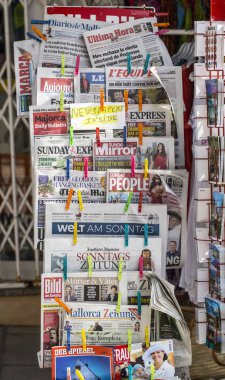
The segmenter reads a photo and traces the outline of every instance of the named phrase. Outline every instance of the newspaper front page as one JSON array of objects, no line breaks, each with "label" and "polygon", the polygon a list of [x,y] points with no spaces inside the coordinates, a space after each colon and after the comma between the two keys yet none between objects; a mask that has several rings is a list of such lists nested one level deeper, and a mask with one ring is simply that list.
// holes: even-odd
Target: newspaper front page
[{"label": "newspaper front page", "polygon": [[128,330],[132,330],[132,342],[136,342],[145,341],[145,328],[150,326],[151,310],[148,306],[142,306],[142,312],[139,316],[137,307],[132,307],[128,305],[121,306],[119,312],[117,312],[116,306],[110,305],[99,306],[92,305],[90,310],[90,305],[75,303],[70,305],[72,312],[72,316],[67,315],[65,316],[63,340],[64,344],[66,344],[67,336],[66,329],[67,325],[71,327],[71,344],[82,344],[81,330],[84,328],[86,332],[86,336],[87,344],[105,345],[114,344],[112,345],[121,344],[127,344],[128,338]]},{"label": "newspaper front page", "polygon": [[52,362],[51,349],[56,346],[57,346],[61,343],[60,338],[61,325],[62,317],[60,308],[56,306],[51,308],[45,307],[41,308],[41,350],[40,348],[41,354],[41,358],[40,362],[42,368],[51,368]]},{"label": "newspaper front page", "polygon": [[106,100],[105,81],[105,69],[89,68],[80,68],[78,75],[74,77],[75,103],[100,103],[100,90],[103,89],[104,91],[104,100]]},{"label": "newspaper front page", "polygon": [[172,66],[172,62],[165,46],[162,42],[159,37],[155,35],[156,29],[150,20],[146,18],[120,24],[115,24],[100,30],[88,32],[84,33],[84,38],[90,58],[93,67],[101,68],[107,66],[122,66],[127,64],[127,54],[130,53],[133,66],[143,66],[146,58],[146,54],[150,53],[151,59],[151,65],[156,66],[167,65]]}]

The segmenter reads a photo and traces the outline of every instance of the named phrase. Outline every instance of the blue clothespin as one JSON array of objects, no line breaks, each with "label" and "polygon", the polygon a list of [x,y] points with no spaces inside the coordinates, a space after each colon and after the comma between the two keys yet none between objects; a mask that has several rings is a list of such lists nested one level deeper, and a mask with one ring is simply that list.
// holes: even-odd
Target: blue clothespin
[{"label": "blue clothespin", "polygon": [[32,34],[33,33],[27,32],[26,35],[30,38],[31,38],[40,43],[43,41]]},{"label": "blue clothespin", "polygon": [[149,62],[150,62],[150,56],[149,52],[146,56],[144,67],[144,69],[143,73],[146,74],[147,74]]},{"label": "blue clothespin", "polygon": [[131,72],[131,55],[129,52],[127,55],[127,69],[129,75]]},{"label": "blue clothespin", "polygon": [[138,308],[138,314],[141,315],[141,293],[139,290],[137,293]]},{"label": "blue clothespin", "polygon": [[64,280],[67,280],[67,258],[66,254],[63,258],[63,274]]},{"label": "blue clothespin", "polygon": [[68,181],[70,177],[70,160],[71,159],[67,158],[66,163],[66,175]]},{"label": "blue clothespin", "polygon": [[129,246],[128,245],[129,230],[129,228],[128,224],[125,224],[125,247]]},{"label": "blue clothespin", "polygon": [[128,369],[128,379],[131,380],[132,380],[132,372],[133,368],[132,370],[132,365],[129,364]]},{"label": "blue clothespin", "polygon": [[38,20],[32,19],[31,22],[31,24],[38,24],[39,25],[50,24],[50,20],[46,21],[47,20]]},{"label": "blue clothespin", "polygon": [[[72,327],[69,323],[67,320],[66,325],[64,328],[64,329],[67,333],[67,352],[70,351],[71,337],[71,331]],[[67,324],[68,322],[68,326]]]},{"label": "blue clothespin", "polygon": [[127,128],[128,127],[124,126],[123,135],[123,145],[126,146],[127,142]]},{"label": "blue clothespin", "polygon": [[148,224],[145,224],[144,227],[144,246],[148,246]]}]

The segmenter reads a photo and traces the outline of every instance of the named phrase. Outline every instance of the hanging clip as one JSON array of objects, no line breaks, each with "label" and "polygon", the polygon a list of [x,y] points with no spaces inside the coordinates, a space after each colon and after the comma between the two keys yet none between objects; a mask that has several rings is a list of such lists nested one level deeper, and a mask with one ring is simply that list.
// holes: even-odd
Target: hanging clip
[{"label": "hanging clip", "polygon": [[143,192],[140,192],[139,195],[138,211],[138,213],[141,213],[142,209],[143,196]]},{"label": "hanging clip", "polygon": [[88,178],[88,157],[85,157],[84,160],[84,178]]},{"label": "hanging clip", "polygon": [[73,189],[70,189],[69,192],[65,208],[66,212],[67,211],[69,210],[72,198],[74,191]]},{"label": "hanging clip", "polygon": [[135,176],[135,157],[133,154],[131,157],[131,177],[134,178]]},{"label": "hanging clip", "polygon": [[43,34],[37,27],[33,26],[32,25],[32,29],[43,41],[47,41],[47,39],[45,35],[43,35]]},{"label": "hanging clip", "polygon": [[82,343],[83,349],[85,352],[86,348],[86,334],[85,329],[82,329],[82,333],[81,331],[82,337]]},{"label": "hanging clip", "polygon": [[125,247],[128,247],[129,237],[129,228],[128,224],[125,224]]},{"label": "hanging clip", "polygon": [[132,380],[132,375],[133,369],[132,365],[129,364],[128,367],[128,380]]},{"label": "hanging clip", "polygon": [[100,112],[104,112],[104,89],[100,89]]},{"label": "hanging clip", "polygon": [[92,262],[93,261],[91,256],[89,254],[87,258],[88,264],[88,277],[92,277],[92,265],[93,267]]},{"label": "hanging clip", "polygon": [[128,90],[124,90],[124,96],[125,110],[126,114],[128,111]]},{"label": "hanging clip", "polygon": [[76,222],[74,222],[74,226],[73,237],[73,244],[76,245],[77,243],[77,237],[78,223]]},{"label": "hanging clip", "polygon": [[128,127],[124,126],[123,133],[123,145],[126,146],[127,142],[127,128]]},{"label": "hanging clip", "polygon": [[147,179],[148,177],[148,160],[149,159],[145,158],[144,163],[144,179]]},{"label": "hanging clip", "polygon": [[73,126],[70,126],[70,147],[74,145],[74,132],[73,134],[74,131]]},{"label": "hanging clip", "polygon": [[70,178],[70,160],[68,157],[66,160],[66,177],[68,181]]},{"label": "hanging clip", "polygon": [[64,280],[67,280],[67,258],[66,254],[63,258],[63,276]]},{"label": "hanging clip", "polygon": [[149,334],[149,328],[147,325],[145,328],[145,343],[147,349],[150,345]]},{"label": "hanging clip", "polygon": [[171,24],[167,22],[168,23],[154,23],[153,26],[158,27],[167,27]]},{"label": "hanging clip", "polygon": [[71,368],[69,367],[67,367],[67,380],[71,380]]},{"label": "hanging clip", "polygon": [[65,326],[64,330],[65,329],[67,333],[67,352],[70,351],[71,336],[70,331],[71,333],[71,326]]},{"label": "hanging clip", "polygon": [[128,352],[131,352],[132,344],[132,330],[128,329]]},{"label": "hanging clip", "polygon": [[127,69],[128,75],[131,74],[131,55],[129,52],[127,55]]},{"label": "hanging clip", "polygon": [[27,32],[26,34],[29,38],[33,39],[38,42],[40,43],[43,41],[32,34],[33,33]]},{"label": "hanging clip", "polygon": [[148,224],[144,224],[144,246],[148,246]]},{"label": "hanging clip", "polygon": [[74,75],[77,76],[79,72],[80,62],[80,55],[77,55],[76,57],[76,61]]},{"label": "hanging clip", "polygon": [[133,194],[132,190],[129,194],[129,195],[124,208],[124,213],[126,213],[128,211],[129,207]]},{"label": "hanging clip", "polygon": [[139,278],[142,279],[143,279],[143,266],[144,268],[143,258],[141,255],[139,258]]},{"label": "hanging clip", "polygon": [[141,301],[141,293],[139,290],[137,293],[138,310],[138,314],[141,315],[141,306],[142,308]]},{"label": "hanging clip", "polygon": [[138,104],[139,112],[142,112],[143,96],[142,98],[142,89],[139,89],[138,92]]},{"label": "hanging clip", "polygon": [[155,369],[154,364],[151,364],[150,367],[150,379],[153,380],[155,379]]},{"label": "hanging clip", "polygon": [[60,91],[60,112],[63,112],[64,110],[64,95],[63,91]]},{"label": "hanging clip", "polygon": [[79,205],[80,211],[83,211],[84,209],[82,198],[82,195],[81,190],[78,190],[77,193]]},{"label": "hanging clip", "polygon": [[143,74],[147,74],[148,70],[148,68],[150,60],[150,56],[149,52],[146,56],[144,67],[144,69]]},{"label": "hanging clip", "polygon": [[72,311],[68,308],[66,304],[57,297],[54,297],[55,300],[59,305],[61,307],[69,314],[72,314]]},{"label": "hanging clip", "polygon": [[139,138],[139,140],[138,144],[141,146],[143,143],[143,124],[142,123],[138,123]]},{"label": "hanging clip", "polygon": [[100,132],[99,128],[96,128],[96,138],[97,146],[100,147],[101,146],[100,139]]},{"label": "hanging clip", "polygon": [[[85,379],[80,371],[81,370],[76,369],[75,373],[77,376],[79,380],[85,380]],[[86,348],[85,349],[86,351]]]},{"label": "hanging clip", "polygon": [[157,32],[155,32],[155,35],[162,35],[167,33],[170,31],[167,29],[163,29]]},{"label": "hanging clip", "polygon": [[62,54],[61,59],[61,76],[64,76],[65,74],[65,54]]},{"label": "hanging clip", "polygon": [[49,25],[50,24],[50,20],[45,21],[47,20],[40,20],[32,19],[31,22],[31,24],[43,25],[48,24]]},{"label": "hanging clip", "polygon": [[123,259],[121,256],[119,261],[118,268],[118,280],[120,281],[122,278],[123,264]]},{"label": "hanging clip", "polygon": [[120,313],[121,303],[121,292],[118,292],[118,297],[116,311],[118,313]]}]

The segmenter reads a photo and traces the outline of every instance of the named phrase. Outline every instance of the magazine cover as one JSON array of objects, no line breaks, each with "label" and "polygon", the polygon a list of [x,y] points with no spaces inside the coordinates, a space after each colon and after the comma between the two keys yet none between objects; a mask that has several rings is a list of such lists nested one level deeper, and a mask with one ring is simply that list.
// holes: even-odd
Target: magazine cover
[{"label": "magazine cover", "polygon": [[52,358],[51,351],[52,347],[58,346],[60,343],[60,339],[61,317],[61,309],[56,306],[50,309],[48,308],[42,308],[41,311],[41,362],[43,368],[51,368],[52,364]]},{"label": "magazine cover", "polygon": [[213,349],[217,352],[221,353],[225,353],[225,343],[224,339],[225,327],[225,304],[222,302],[215,299],[209,298],[205,298],[205,304],[207,316],[208,323],[207,324],[207,328],[206,343],[207,347]]},{"label": "magazine cover", "polygon": [[128,350],[128,345],[122,345],[118,346],[114,346],[114,364],[115,376],[115,380],[117,380],[128,379],[129,377],[128,364],[129,366],[130,360],[130,354]]},{"label": "magazine cover", "polygon": [[162,243],[161,238],[155,238],[148,239],[148,245],[144,246],[144,239],[141,237],[130,237],[128,247],[125,246],[125,239],[121,237],[116,238],[108,236],[106,240],[101,237],[96,237],[92,239],[84,237],[79,238],[78,234],[77,244],[73,245],[73,239],[57,239],[57,245],[55,239],[45,239],[44,273],[62,273],[64,266],[64,258],[66,258],[67,264],[67,271],[71,273],[76,272],[88,272],[88,256],[92,257],[92,267],[93,271],[114,271],[118,272],[119,262],[121,258],[123,261],[123,271],[139,271],[139,258],[143,256],[143,262],[144,270],[153,270],[160,276],[165,276],[165,256],[162,252]]},{"label": "magazine cover", "polygon": [[114,363],[113,348],[96,346],[87,346],[85,351],[81,346],[72,346],[68,352],[66,346],[61,346],[52,349],[52,380],[70,380],[79,379],[76,373],[78,369],[85,380],[114,380]]},{"label": "magazine cover", "polygon": [[105,69],[89,68],[80,68],[78,75],[74,76],[74,89],[75,103],[100,103],[100,90],[103,89],[104,91],[104,99],[106,102],[105,77]]},{"label": "magazine cover", "polygon": [[65,327],[70,326],[71,328],[71,344],[82,344],[81,330],[84,328],[86,332],[86,338],[87,344],[106,345],[114,345],[127,344],[128,338],[128,330],[132,330],[132,342],[145,341],[145,328],[150,325],[150,318],[151,310],[149,306],[142,306],[142,311],[140,316],[138,313],[138,308],[135,306],[122,305],[119,312],[116,305],[86,305],[82,303],[71,303],[70,306],[72,313],[71,315],[65,315],[63,333],[63,342],[66,342],[67,335]]}]

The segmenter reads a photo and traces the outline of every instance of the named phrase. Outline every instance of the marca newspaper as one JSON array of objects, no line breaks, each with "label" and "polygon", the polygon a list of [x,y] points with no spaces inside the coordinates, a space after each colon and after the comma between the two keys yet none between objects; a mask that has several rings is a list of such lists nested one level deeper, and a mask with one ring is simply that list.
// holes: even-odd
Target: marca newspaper
[{"label": "marca newspaper", "polygon": [[69,304],[72,311],[72,316],[66,315],[64,321],[64,331],[63,343],[66,343],[67,336],[65,327],[69,325],[71,326],[71,344],[82,344],[81,331],[84,328],[86,332],[86,336],[87,344],[92,344],[92,343],[100,345],[108,344],[126,344],[128,340],[128,330],[131,330],[132,334],[132,342],[136,342],[145,341],[145,328],[150,325],[151,315],[151,309],[147,306],[142,306],[142,312],[139,316],[137,307],[133,307],[128,305],[121,306],[119,312],[117,312],[117,306],[101,305],[93,305],[90,311],[90,306],[80,303]]},{"label": "marca newspaper", "polygon": [[[155,237],[147,240],[149,245],[145,246],[143,237],[129,237],[128,246],[125,246],[125,237],[107,237],[106,239],[102,239],[102,237],[96,237],[92,239],[84,237],[80,239],[78,234],[77,244],[73,245],[73,239],[57,239],[57,246],[55,239],[45,239],[44,269],[46,273],[63,272],[65,257],[67,262],[67,271],[71,273],[77,271],[88,271],[88,256],[92,257],[92,267],[93,271],[114,271],[118,272],[119,264],[119,260],[123,259],[123,270],[128,271],[137,271],[139,268],[139,259],[141,255],[143,258],[144,269],[149,270],[154,270],[159,276],[164,276],[166,272],[162,270],[165,268],[165,255],[162,255],[162,242],[161,238]],[[163,263],[163,256],[164,258],[164,266]]]},{"label": "marca newspaper", "polygon": [[77,202],[77,192],[80,188],[81,191],[83,202],[88,202],[92,203],[97,202],[101,202],[105,203],[106,197],[106,176],[104,172],[89,172],[86,179],[83,172],[70,170],[70,179],[68,181],[65,170],[61,169],[47,170],[35,170],[36,191],[35,198],[34,224],[35,226],[35,247],[43,251],[44,240],[45,220],[45,207],[46,201],[65,204],[70,188],[73,188],[74,192],[73,199]]},{"label": "marca newspaper", "polygon": [[39,46],[40,44],[32,39],[33,40],[18,41],[14,42],[14,62],[15,68],[16,90],[17,112],[17,116],[29,116],[29,107],[32,103],[32,87],[38,60],[39,50]]},{"label": "marca newspaper", "polygon": [[100,103],[100,90],[104,89],[104,100],[106,100],[105,95],[106,95],[105,86],[105,69],[89,68],[80,68],[78,75],[74,77],[74,89],[75,103]]},{"label": "marca newspaper", "polygon": [[102,29],[84,33],[84,38],[90,58],[93,67],[101,68],[107,66],[127,66],[127,54],[131,54],[132,65],[136,66],[140,65],[144,65],[147,53],[149,53],[151,57],[151,66],[159,66],[163,65],[172,66],[171,60],[167,50],[159,37],[154,34],[157,30],[150,19],[145,18],[120,24],[114,24],[108,27]]}]

